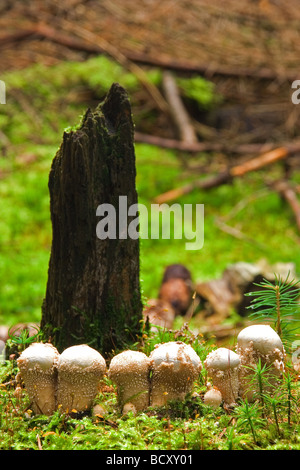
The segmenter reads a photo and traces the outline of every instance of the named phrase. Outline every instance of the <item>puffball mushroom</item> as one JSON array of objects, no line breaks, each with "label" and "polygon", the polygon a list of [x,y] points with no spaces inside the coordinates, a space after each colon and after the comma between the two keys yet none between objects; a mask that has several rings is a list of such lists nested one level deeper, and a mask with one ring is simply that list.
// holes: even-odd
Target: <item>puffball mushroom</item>
[{"label": "puffball mushroom", "polygon": [[39,414],[52,415],[56,409],[56,387],[57,365],[59,358],[59,354],[56,348],[49,343],[33,343],[23,351],[17,360],[17,364],[19,368],[20,374],[23,381],[29,397],[32,403],[31,407],[34,413]]},{"label": "puffball mushroom", "polygon": [[225,405],[230,406],[234,406],[238,397],[239,387],[239,377],[240,357],[233,351],[226,348],[219,348],[209,353],[204,363],[207,370],[208,374],[212,381],[214,386],[220,391]]},{"label": "puffball mushroom", "polygon": [[65,412],[70,412],[73,410],[80,412],[89,410],[98,392],[99,381],[103,378],[106,370],[106,364],[105,360],[100,353],[86,344],[72,346],[64,350],[60,356],[58,363],[57,402],[59,408]]},{"label": "puffball mushroom", "polygon": [[108,374],[109,378],[117,385],[118,400],[123,412],[124,413],[130,410],[134,412],[142,411],[149,406],[150,381],[149,383],[150,363],[149,358],[143,353],[138,351],[126,350],[113,357],[110,364]]},{"label": "puffball mushroom", "polygon": [[153,406],[163,406],[170,400],[178,399],[183,400],[188,392],[192,389],[193,383],[202,369],[202,365],[199,357],[191,346],[179,341],[157,344],[150,355],[150,365],[152,372],[150,404]]},{"label": "puffball mushroom", "polygon": [[204,403],[214,408],[218,408],[221,404],[223,400],[221,392],[217,389],[218,388],[213,387],[209,389],[208,389],[204,396]]},{"label": "puffball mushroom", "polygon": [[253,398],[253,390],[250,389],[249,384],[253,373],[249,368],[254,367],[260,360],[262,366],[266,365],[272,377],[271,381],[275,384],[277,379],[281,376],[284,369],[285,352],[282,341],[277,333],[268,325],[258,324],[260,325],[252,325],[241,330],[237,337],[237,343],[236,352],[240,357],[242,366],[248,366],[246,367],[241,367],[240,375],[241,389],[241,395],[247,397],[250,402]]}]

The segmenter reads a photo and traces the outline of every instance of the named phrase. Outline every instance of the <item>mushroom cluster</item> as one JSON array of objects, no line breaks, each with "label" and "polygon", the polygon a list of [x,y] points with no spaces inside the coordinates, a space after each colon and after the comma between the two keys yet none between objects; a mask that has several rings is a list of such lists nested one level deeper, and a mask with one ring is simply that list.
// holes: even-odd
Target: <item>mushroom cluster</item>
[{"label": "mushroom cluster", "polygon": [[23,351],[17,361],[20,376],[23,381],[32,405],[32,409],[35,414],[40,414],[51,415],[58,409],[67,412],[74,410],[77,412],[89,410],[98,391],[98,384],[100,380],[104,375],[106,368],[106,364],[104,359],[98,351],[86,345],[73,346],[67,349],[60,355],[55,347],[49,343],[33,343]]},{"label": "mushroom cluster", "polygon": [[[25,385],[35,413],[50,415],[57,409],[67,412],[75,411],[80,412],[89,410],[98,392],[99,383],[106,371],[106,362],[99,352],[85,344],[69,347],[60,354],[54,346],[48,343],[33,343],[23,351],[17,361],[20,375]],[[135,413],[144,410],[149,406],[163,406],[171,400],[183,400],[192,389],[194,383],[202,369],[202,362],[192,346],[180,341],[172,341],[165,343],[157,344],[149,356],[139,351],[126,350],[113,357],[108,368],[108,377],[116,384],[118,401],[122,414],[131,411]],[[271,371],[272,380],[271,387],[275,386],[284,371],[285,351],[279,335],[268,325],[253,325],[243,329],[237,336],[236,352],[223,347],[218,348],[209,353],[204,362],[208,377],[213,382],[207,384],[207,390],[204,396],[204,403],[216,408],[223,403],[225,407],[235,406],[239,397],[246,398],[251,401],[255,395],[255,391],[251,385],[253,370],[259,361]]]},{"label": "mushroom cluster", "polygon": [[150,406],[163,406],[170,400],[183,399],[191,389],[195,380],[200,372],[202,365],[200,359],[192,347],[182,342],[177,342],[159,343],[152,352],[149,358],[143,353],[134,351],[125,351],[112,358],[109,368],[108,374],[110,378],[117,386],[118,399],[123,413],[130,410],[134,412],[140,411]]},{"label": "mushroom cluster", "polygon": [[219,402],[219,392],[221,393],[222,401],[225,406],[234,406],[238,397],[245,398],[250,402],[254,400],[256,390],[253,384],[253,376],[255,368],[260,361],[262,366],[266,366],[268,378],[268,386],[266,390],[274,389],[284,370],[285,352],[283,344],[278,334],[268,325],[259,324],[249,326],[240,331],[237,337],[236,353],[226,348],[220,348],[213,351],[209,354],[204,362],[209,377],[213,383],[213,388],[210,383],[204,398],[205,402],[214,406]]}]

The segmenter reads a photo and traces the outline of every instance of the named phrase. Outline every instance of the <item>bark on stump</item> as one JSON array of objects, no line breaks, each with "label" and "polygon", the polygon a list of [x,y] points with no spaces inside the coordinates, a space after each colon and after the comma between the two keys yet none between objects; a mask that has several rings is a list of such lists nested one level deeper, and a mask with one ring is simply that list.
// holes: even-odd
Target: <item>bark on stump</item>
[{"label": "bark on stump", "polygon": [[[88,110],[78,130],[64,133],[62,144],[53,161],[49,177],[50,207],[53,234],[46,293],[42,308],[41,329],[57,348],[60,351],[74,344],[86,343],[105,354],[136,340],[136,335],[139,331],[142,317],[142,308],[139,279],[139,240],[130,238],[122,239],[118,238],[119,196],[127,196],[128,207],[137,202],[137,194],[135,184],[136,175],[132,117],[130,103],[126,92],[119,84],[113,84],[105,99],[94,111]],[[96,215],[97,206],[104,203],[113,205],[116,211],[117,239],[99,239],[96,234],[96,227],[99,219]]]}]

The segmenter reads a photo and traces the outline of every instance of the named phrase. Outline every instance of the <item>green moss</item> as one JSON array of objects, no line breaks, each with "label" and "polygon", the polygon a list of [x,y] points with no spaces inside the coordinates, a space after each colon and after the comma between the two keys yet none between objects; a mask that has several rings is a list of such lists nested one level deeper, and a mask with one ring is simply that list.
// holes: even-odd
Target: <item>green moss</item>
[{"label": "green moss", "polygon": [[220,104],[222,100],[222,96],[218,94],[215,84],[199,76],[196,76],[191,78],[177,78],[177,82],[182,92],[183,96],[192,100],[196,102],[200,109],[208,110]]}]

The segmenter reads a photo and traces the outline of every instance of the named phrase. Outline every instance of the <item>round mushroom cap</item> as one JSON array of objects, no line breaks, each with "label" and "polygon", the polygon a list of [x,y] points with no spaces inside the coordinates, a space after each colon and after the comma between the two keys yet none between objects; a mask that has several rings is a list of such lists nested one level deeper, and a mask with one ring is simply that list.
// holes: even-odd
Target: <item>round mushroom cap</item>
[{"label": "round mushroom cap", "polygon": [[171,342],[163,343],[156,345],[155,349],[151,352],[150,356],[152,368],[156,368],[163,363],[172,363],[174,372],[181,369],[183,363],[187,363],[193,365],[195,369],[200,371],[202,366],[199,356],[197,354],[191,346],[179,341],[175,342]]},{"label": "round mushroom cap", "polygon": [[251,342],[253,345],[253,349],[258,350],[262,354],[268,354],[276,348],[283,352],[283,345],[281,340],[278,334],[268,325],[251,325],[241,330],[237,337],[237,346],[240,348],[245,349],[250,346]]},{"label": "round mushroom cap", "polygon": [[59,367],[70,366],[79,370],[83,370],[92,366],[99,366],[105,373],[106,365],[105,360],[100,353],[96,350],[85,344],[71,346],[64,350],[60,356],[59,363]]},{"label": "round mushroom cap", "polygon": [[204,363],[207,368],[212,369],[223,370],[232,369],[239,366],[241,361],[239,356],[233,351],[229,349],[221,347],[209,353]]},{"label": "round mushroom cap", "polygon": [[110,363],[109,370],[109,376],[111,379],[115,379],[119,376],[126,374],[140,373],[145,372],[147,373],[149,368],[149,358],[144,353],[137,351],[127,350],[120,353],[113,357]]},{"label": "round mushroom cap", "polygon": [[25,364],[27,368],[32,369],[37,367],[42,370],[46,371],[52,368],[59,358],[59,354],[56,348],[52,344],[48,343],[33,343],[23,351],[17,361],[18,366],[22,368],[22,365]]}]

